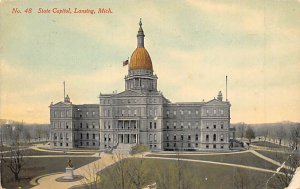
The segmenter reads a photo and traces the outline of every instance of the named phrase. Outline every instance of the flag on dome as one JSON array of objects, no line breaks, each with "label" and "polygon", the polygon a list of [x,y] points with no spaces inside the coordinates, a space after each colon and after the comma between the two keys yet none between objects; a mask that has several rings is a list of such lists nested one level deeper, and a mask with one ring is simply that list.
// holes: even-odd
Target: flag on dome
[{"label": "flag on dome", "polygon": [[127,64],[129,63],[128,59],[124,61],[123,62],[123,66],[129,65]]}]

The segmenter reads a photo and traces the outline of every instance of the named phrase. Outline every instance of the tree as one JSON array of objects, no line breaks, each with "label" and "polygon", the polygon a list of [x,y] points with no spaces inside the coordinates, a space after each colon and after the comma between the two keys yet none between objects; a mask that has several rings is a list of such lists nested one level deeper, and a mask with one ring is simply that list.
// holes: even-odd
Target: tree
[{"label": "tree", "polygon": [[8,157],[3,157],[3,153],[1,153],[2,155],[2,161],[10,170],[14,175],[15,181],[19,181],[19,175],[25,163],[24,158],[23,160],[23,155],[22,151],[19,147],[19,145],[18,144],[16,149],[11,148]]},{"label": "tree", "polygon": [[255,138],[255,134],[252,128],[248,126],[245,132],[245,139],[246,137],[249,141],[249,146],[251,143],[251,139],[254,139]]}]

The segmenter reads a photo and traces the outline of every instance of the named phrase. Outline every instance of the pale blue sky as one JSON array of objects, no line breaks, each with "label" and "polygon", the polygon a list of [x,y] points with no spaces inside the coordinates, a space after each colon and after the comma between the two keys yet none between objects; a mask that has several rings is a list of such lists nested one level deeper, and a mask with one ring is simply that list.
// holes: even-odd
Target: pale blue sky
[{"label": "pale blue sky", "polygon": [[[300,99],[300,1],[196,1],[103,1],[67,1],[51,0],[5,1],[1,0],[1,39],[1,85],[0,118],[5,118],[30,122],[49,123],[49,103],[62,100],[63,92],[62,83],[65,79],[67,86],[67,92],[74,104],[89,103],[98,103],[99,92],[108,93],[114,90],[122,91],[124,87],[123,78],[127,71],[121,64],[135,49],[139,18],[143,18],[143,27],[146,35],[145,45],[152,59],[154,69],[159,78],[158,87],[171,102],[211,100],[221,90],[225,93],[225,75],[229,75],[229,99],[232,104],[232,122],[244,121],[252,123],[263,122],[272,122],[285,120],[300,121],[299,111]],[[38,8],[70,8],[111,8],[113,14],[77,15],[36,14]],[[21,9],[32,8],[34,13],[16,15],[11,13],[13,6]]]}]

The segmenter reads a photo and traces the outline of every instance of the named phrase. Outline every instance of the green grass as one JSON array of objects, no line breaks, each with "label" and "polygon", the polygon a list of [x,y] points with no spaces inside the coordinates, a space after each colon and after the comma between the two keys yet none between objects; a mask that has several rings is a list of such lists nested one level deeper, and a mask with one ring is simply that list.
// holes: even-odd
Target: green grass
[{"label": "green grass", "polygon": [[[246,184],[248,188],[252,189],[253,188],[259,189],[264,187],[266,181],[273,173],[269,173],[243,169],[227,166],[223,166],[211,164],[191,162],[181,162],[182,170],[182,174],[183,182],[189,185],[184,188],[201,189],[235,189],[234,185],[237,181],[237,175],[238,175],[244,178],[244,184]],[[148,159],[144,159],[143,165],[147,180],[147,184],[158,183],[164,183],[168,185],[168,188],[172,189],[178,187],[178,182],[177,161],[164,160]],[[102,188],[110,189],[116,188],[116,185],[112,185],[117,182],[120,177],[113,174],[116,170],[116,164],[107,168],[100,173],[100,177],[103,177]],[[130,165],[135,162],[140,161],[137,159],[128,159],[122,161],[128,161]],[[127,184],[125,188],[130,189],[135,188],[131,185]],[[84,185],[80,187],[73,187],[74,189],[85,188]],[[115,181],[112,183],[111,181]]]},{"label": "green grass", "polygon": [[[244,165],[262,168],[267,169],[275,170],[278,166],[277,166],[262,159],[256,156],[249,152],[245,152],[247,153],[230,154],[214,155],[179,155],[180,158],[186,159],[190,159],[201,160],[218,162],[235,164]],[[178,158],[177,154],[171,155],[164,155],[154,154],[150,154],[149,157],[163,157]]]},{"label": "green grass", "polygon": [[257,146],[267,147],[268,148],[275,149],[273,148],[277,149],[279,148],[282,149],[289,149],[288,147],[284,146],[283,146],[269,142],[265,141],[257,141],[250,143]]},{"label": "green grass", "polygon": [[[23,189],[25,188],[29,188],[31,187],[29,183],[31,179],[37,176],[56,172],[64,172],[67,165],[67,160],[68,162],[69,158],[61,157],[56,157],[54,158],[25,158],[25,163],[24,167],[21,171],[20,175],[21,181],[22,182],[18,183],[14,181],[14,177],[10,170],[4,165],[2,165],[2,178],[3,186],[4,188],[13,189],[17,188],[18,186],[22,186]],[[91,157],[82,158],[80,157],[73,157],[72,159],[71,157],[75,169],[87,164],[98,159],[99,158]]]}]

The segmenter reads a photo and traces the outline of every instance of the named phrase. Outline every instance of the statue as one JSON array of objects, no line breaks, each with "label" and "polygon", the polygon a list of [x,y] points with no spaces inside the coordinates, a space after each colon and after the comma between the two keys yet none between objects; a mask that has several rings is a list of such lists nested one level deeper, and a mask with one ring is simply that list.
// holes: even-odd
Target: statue
[{"label": "statue", "polygon": [[73,165],[71,159],[69,159],[68,162],[67,167],[72,168],[73,168]]}]

